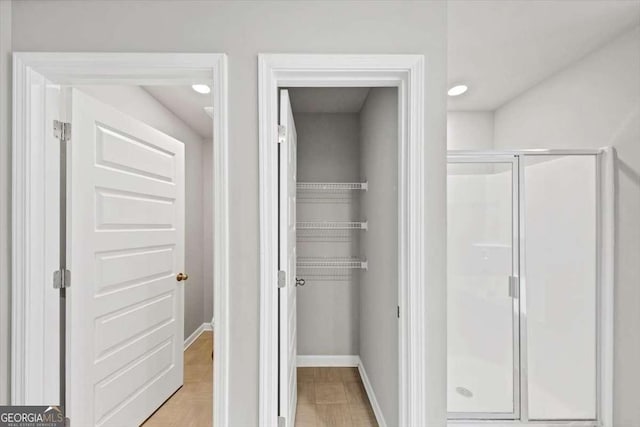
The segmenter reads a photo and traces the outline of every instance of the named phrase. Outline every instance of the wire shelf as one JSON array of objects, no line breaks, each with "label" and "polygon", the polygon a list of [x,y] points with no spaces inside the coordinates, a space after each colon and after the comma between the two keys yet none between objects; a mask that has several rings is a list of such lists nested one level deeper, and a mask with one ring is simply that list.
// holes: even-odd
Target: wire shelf
[{"label": "wire shelf", "polygon": [[306,221],[304,222],[298,222],[296,226],[298,230],[368,230],[368,225],[367,221],[361,222],[343,222],[321,221]]},{"label": "wire shelf", "polygon": [[298,257],[297,263],[297,267],[301,269],[348,269],[346,270],[355,269],[362,269],[366,270],[368,267],[367,261],[356,257]]},{"label": "wire shelf", "polygon": [[[353,277],[349,270],[342,270],[345,272],[340,272],[336,273],[334,272],[326,273],[327,270],[319,271],[312,273],[305,272],[305,279],[307,284],[320,283],[325,283],[327,282],[335,284],[336,283],[350,283]],[[299,287],[298,290],[304,290],[304,287]]]},{"label": "wire shelf", "polygon": [[368,182],[354,182],[350,183],[328,182],[298,182],[296,186],[297,190],[308,191],[337,192],[352,191],[357,190],[368,191]]}]

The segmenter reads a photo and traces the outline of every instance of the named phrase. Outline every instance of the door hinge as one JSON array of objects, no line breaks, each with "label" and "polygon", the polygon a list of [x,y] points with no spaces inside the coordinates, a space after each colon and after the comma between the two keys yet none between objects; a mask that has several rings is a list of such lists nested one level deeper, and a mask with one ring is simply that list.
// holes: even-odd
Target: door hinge
[{"label": "door hinge", "polygon": [[278,143],[284,143],[286,140],[286,127],[282,125],[278,125]]},{"label": "door hinge", "polygon": [[54,137],[61,141],[66,141],[70,140],[71,136],[71,123],[54,120],[53,126],[54,132]]},{"label": "door hinge", "polygon": [[519,278],[514,276],[509,276],[509,296],[512,298],[519,298]]},{"label": "door hinge", "polygon": [[71,276],[70,271],[65,269],[61,269],[54,272],[53,277],[53,285],[54,289],[70,288]]},{"label": "door hinge", "polygon": [[281,270],[279,270],[278,273],[278,288],[282,288],[286,287],[286,272]]},{"label": "door hinge", "polygon": [[397,318],[400,318],[400,309],[398,305],[397,308]]},{"label": "door hinge", "polygon": [[286,427],[286,421],[285,417],[279,416],[278,417],[278,427]]}]

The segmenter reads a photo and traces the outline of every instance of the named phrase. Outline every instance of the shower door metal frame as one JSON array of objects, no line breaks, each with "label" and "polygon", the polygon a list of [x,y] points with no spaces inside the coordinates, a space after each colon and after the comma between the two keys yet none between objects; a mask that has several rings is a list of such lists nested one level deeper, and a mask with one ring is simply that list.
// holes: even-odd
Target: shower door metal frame
[{"label": "shower door metal frame", "polygon": [[[614,320],[613,313],[614,305],[615,205],[615,165],[616,153],[613,147],[606,147],[599,149],[538,149],[483,151],[473,150],[448,150],[448,163],[474,163],[489,159],[503,159],[510,156],[516,159],[518,189],[517,187],[518,233],[519,241],[513,244],[518,248],[519,300],[519,363],[518,369],[519,397],[519,412],[511,419],[497,417],[492,413],[448,413],[448,423],[460,427],[475,426],[479,423],[490,425],[507,425],[511,427],[530,425],[541,427],[571,426],[582,427],[613,427],[613,384]],[[577,156],[593,156],[596,162],[596,175],[594,184],[596,188],[596,293],[596,420],[530,420],[528,408],[528,383],[526,285],[526,265],[524,246],[526,235],[523,204],[526,190],[524,176],[524,158],[531,156]]]},{"label": "shower door metal frame", "polygon": [[[520,300],[522,293],[520,278],[520,239],[519,235],[520,231],[520,176],[519,157],[512,154],[481,153],[463,154],[451,153],[447,155],[447,164],[511,164],[511,209],[512,213],[511,234],[511,277],[515,277],[518,281],[518,294],[512,297],[512,320],[513,374],[513,412],[448,412],[448,420],[516,420],[520,418],[522,401],[520,380],[521,324]],[[510,287],[510,277],[508,283]]]},{"label": "shower door metal frame", "polygon": [[[520,160],[520,203],[524,206],[526,194],[526,186],[525,173],[527,157],[553,157],[582,156],[593,157],[595,164],[595,177],[593,185],[595,186],[596,234],[596,317],[596,346],[594,350],[596,363],[596,404],[594,420],[550,420],[549,423],[571,423],[571,426],[588,427],[599,424],[602,417],[603,398],[602,391],[602,369],[604,361],[601,351],[603,333],[602,298],[602,291],[605,281],[602,276],[603,250],[603,210],[602,197],[604,184],[602,173],[603,162],[606,161],[603,149],[579,149],[565,150],[551,149],[549,150],[522,150],[515,154]],[[521,303],[522,307],[521,328],[521,416],[519,421],[523,423],[546,423],[547,420],[529,419],[528,378],[528,336],[527,323],[528,319],[527,310],[527,283],[525,247],[526,237],[526,225],[525,209],[521,208],[520,219],[520,252],[522,256],[520,260],[521,270]]]}]

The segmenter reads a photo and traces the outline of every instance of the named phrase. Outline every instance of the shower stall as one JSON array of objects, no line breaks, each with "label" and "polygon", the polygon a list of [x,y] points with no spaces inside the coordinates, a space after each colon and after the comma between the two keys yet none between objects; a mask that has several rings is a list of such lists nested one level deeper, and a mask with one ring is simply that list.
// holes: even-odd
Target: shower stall
[{"label": "shower stall", "polygon": [[448,408],[450,423],[462,423],[482,420],[511,420],[523,425],[531,421],[575,421],[580,425],[592,425],[610,417],[613,261],[613,152],[609,149],[597,150],[531,150],[494,152],[450,151],[448,157]]}]

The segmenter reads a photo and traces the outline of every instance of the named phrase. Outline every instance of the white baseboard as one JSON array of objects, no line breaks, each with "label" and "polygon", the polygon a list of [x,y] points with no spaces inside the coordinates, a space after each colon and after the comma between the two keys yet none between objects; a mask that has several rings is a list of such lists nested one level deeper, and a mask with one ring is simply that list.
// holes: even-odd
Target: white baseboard
[{"label": "white baseboard", "polygon": [[297,367],[356,367],[360,364],[360,359],[358,355],[297,355]]},{"label": "white baseboard", "polygon": [[383,414],[376,397],[371,384],[365,370],[364,366],[358,356],[359,361],[358,368],[365,390],[367,394],[379,427],[387,427]]},{"label": "white baseboard", "polygon": [[197,328],[189,337],[185,339],[184,344],[184,350],[185,350],[192,344],[196,341],[196,340],[203,332],[208,331],[212,331],[213,329],[212,323],[206,322],[205,322]]}]

